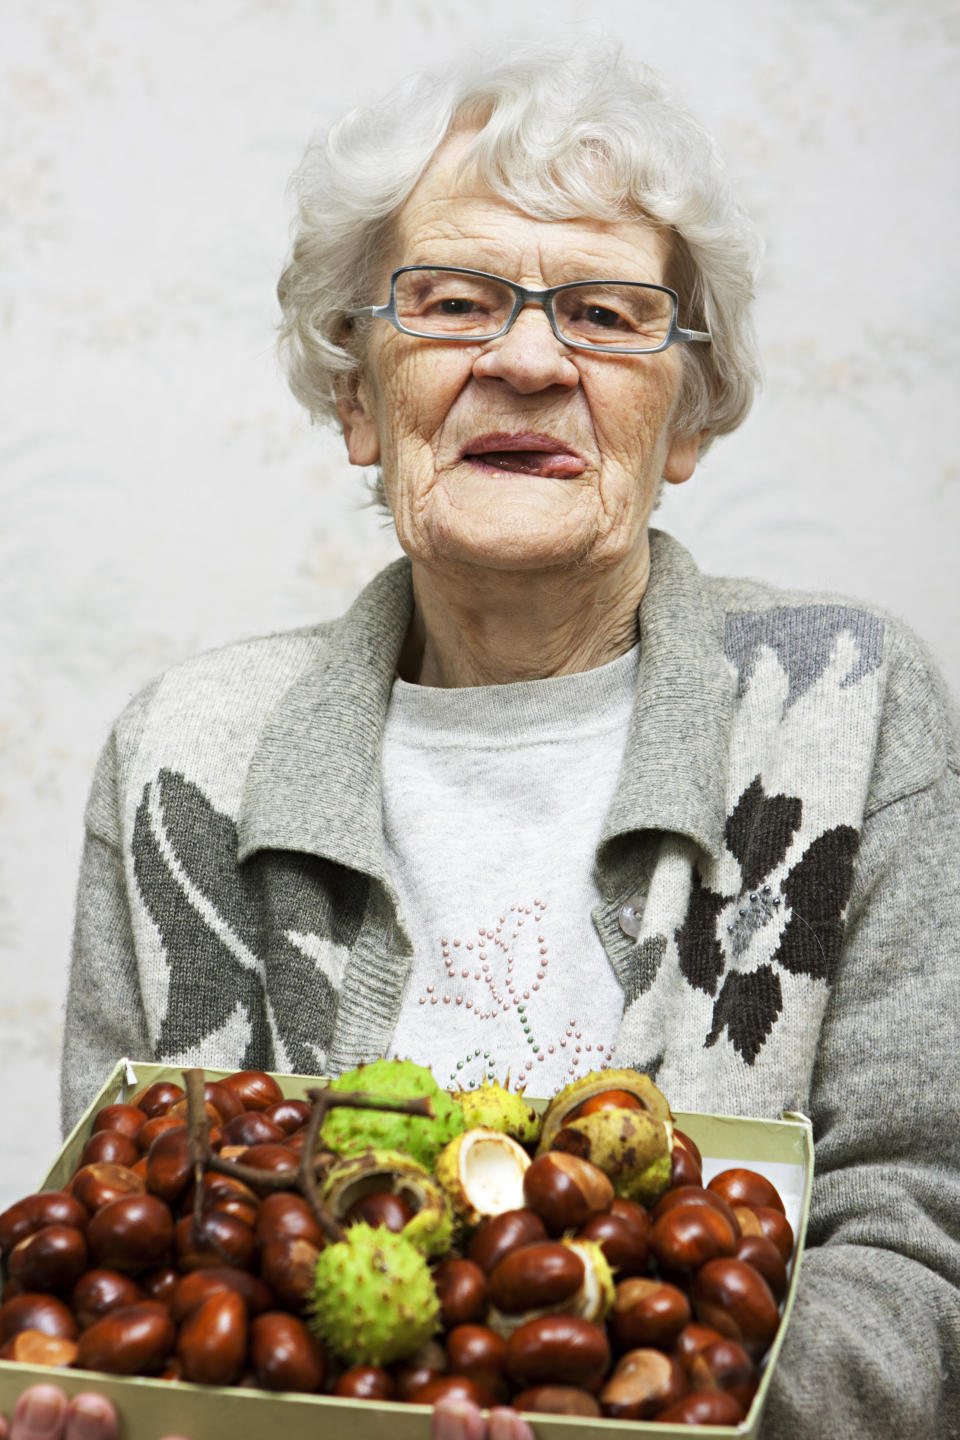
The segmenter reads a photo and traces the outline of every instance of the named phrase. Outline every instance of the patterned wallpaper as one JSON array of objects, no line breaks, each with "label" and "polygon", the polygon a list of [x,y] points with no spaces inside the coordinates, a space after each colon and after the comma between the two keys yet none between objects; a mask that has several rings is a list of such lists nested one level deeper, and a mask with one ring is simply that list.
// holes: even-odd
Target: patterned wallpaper
[{"label": "patterned wallpaper", "polygon": [[960,514],[956,429],[958,210],[953,182],[960,16],[951,0],[688,0],[650,1],[358,0],[165,0],[8,0],[0,27],[0,306],[3,525],[0,529],[0,961],[0,1081],[8,1162],[0,1176],[0,1206],[34,1186],[57,1145],[57,1051],[84,798],[96,754],[118,709],[150,676],[188,653],[246,634],[333,615],[396,549],[332,436],[311,430],[286,392],[273,357],[274,287],[287,243],[286,181],[312,128],[417,66],[477,46],[602,30],[669,77],[716,134],[769,245],[759,317],[767,370],[766,394],[744,431],[716,447],[693,482],[665,501],[659,520],[692,547],[704,567],[841,590],[880,602],[916,625],[960,689],[956,546]]}]

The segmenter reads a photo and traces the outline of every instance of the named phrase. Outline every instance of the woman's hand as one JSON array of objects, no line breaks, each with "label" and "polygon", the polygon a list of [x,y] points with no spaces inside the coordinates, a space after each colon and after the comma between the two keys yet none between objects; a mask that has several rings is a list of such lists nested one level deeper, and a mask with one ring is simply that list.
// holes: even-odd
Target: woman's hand
[{"label": "woman's hand", "polygon": [[[81,1393],[69,1401],[63,1391],[50,1384],[38,1384],[28,1389],[19,1397],[11,1420],[0,1415],[0,1440],[116,1440],[118,1425],[115,1407],[109,1399],[95,1393]],[[183,1440],[183,1437],[167,1437],[167,1440]]]},{"label": "woman's hand", "polygon": [[[116,1440],[118,1429],[116,1411],[111,1401],[95,1393],[83,1393],[68,1401],[64,1393],[52,1385],[40,1384],[31,1387],[20,1396],[10,1422],[0,1415],[0,1440]],[[506,1407],[497,1407],[490,1412],[489,1422],[485,1421],[479,1408],[468,1401],[453,1399],[435,1405],[432,1423],[432,1440],[535,1440],[534,1432],[526,1421],[514,1411]],[[183,1440],[183,1437],[167,1437],[167,1440]]]},{"label": "woman's hand", "polygon": [[438,1401],[434,1408],[432,1422],[432,1440],[535,1440],[534,1432],[529,1424],[515,1411],[506,1406],[491,1409],[489,1422],[485,1421],[479,1408],[470,1401],[462,1399]]}]

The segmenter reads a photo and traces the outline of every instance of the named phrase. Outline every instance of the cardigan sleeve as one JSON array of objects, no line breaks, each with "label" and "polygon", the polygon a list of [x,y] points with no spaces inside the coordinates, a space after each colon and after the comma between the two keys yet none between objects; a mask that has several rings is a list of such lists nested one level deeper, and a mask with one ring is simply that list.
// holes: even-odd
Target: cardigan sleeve
[{"label": "cardigan sleeve", "polygon": [[87,809],[86,836],[78,886],[73,949],[66,1005],[61,1073],[61,1116],[64,1134],[73,1128],[119,1057],[148,1058],[151,1054],[137,966],[120,840],[116,796],[116,747],[112,738],[100,757]]},{"label": "cardigan sleeve", "polygon": [[762,1432],[764,1440],[860,1440],[946,1440],[960,1433],[960,1047],[960,892],[956,880],[960,843],[960,778],[948,764],[938,781],[876,811],[864,826],[842,960],[823,1026],[811,1093],[816,1165],[807,1249],[796,1303],[772,1386]]}]

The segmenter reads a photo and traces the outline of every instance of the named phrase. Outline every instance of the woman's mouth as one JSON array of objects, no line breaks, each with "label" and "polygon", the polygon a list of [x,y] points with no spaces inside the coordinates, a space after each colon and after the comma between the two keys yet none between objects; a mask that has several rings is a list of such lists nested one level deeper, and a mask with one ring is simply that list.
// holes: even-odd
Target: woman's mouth
[{"label": "woman's mouth", "polygon": [[472,438],[462,450],[461,458],[482,469],[560,479],[575,478],[586,469],[586,462],[580,455],[555,437],[529,432],[509,433],[497,432]]}]

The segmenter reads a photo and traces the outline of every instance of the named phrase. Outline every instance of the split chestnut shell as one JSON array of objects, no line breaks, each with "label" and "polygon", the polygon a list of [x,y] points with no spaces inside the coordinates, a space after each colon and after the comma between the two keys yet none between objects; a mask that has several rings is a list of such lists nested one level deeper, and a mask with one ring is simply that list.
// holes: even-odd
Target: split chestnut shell
[{"label": "split chestnut shell", "polygon": [[449,1252],[453,1233],[453,1217],[443,1189],[424,1167],[407,1155],[387,1150],[369,1150],[357,1155],[342,1159],[331,1167],[322,1189],[322,1197],[341,1223],[353,1204],[368,1194],[386,1191],[401,1197],[414,1213],[401,1232],[421,1253],[430,1258],[442,1256]]},{"label": "split chestnut shell", "polygon": [[439,1155],[436,1164],[436,1179],[443,1188],[457,1217],[469,1228],[477,1227],[483,1220],[524,1206],[523,1178],[531,1162],[527,1153],[517,1141],[505,1133],[484,1127],[478,1127],[467,1131],[450,1142]]}]

